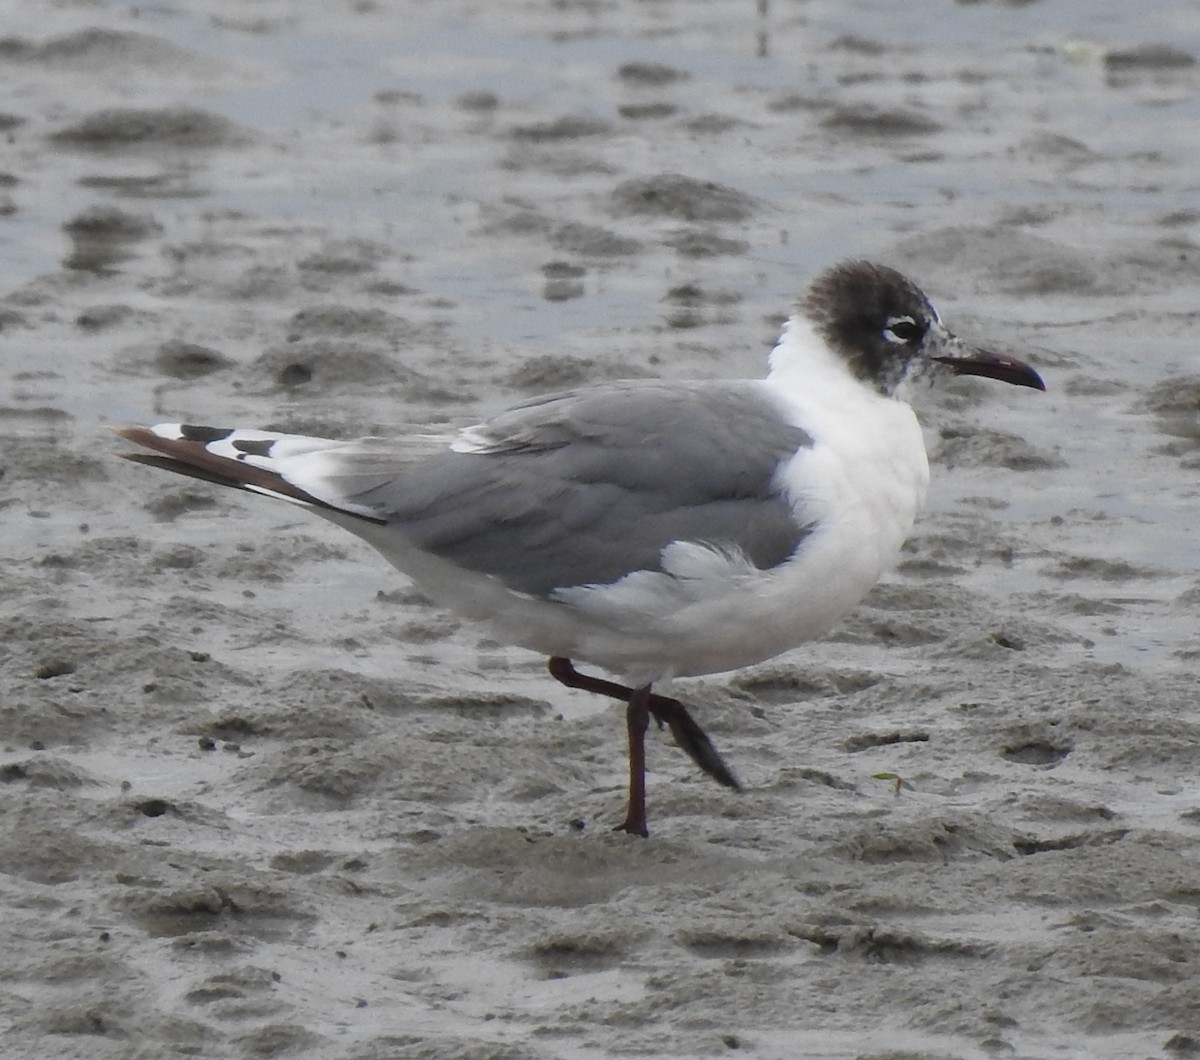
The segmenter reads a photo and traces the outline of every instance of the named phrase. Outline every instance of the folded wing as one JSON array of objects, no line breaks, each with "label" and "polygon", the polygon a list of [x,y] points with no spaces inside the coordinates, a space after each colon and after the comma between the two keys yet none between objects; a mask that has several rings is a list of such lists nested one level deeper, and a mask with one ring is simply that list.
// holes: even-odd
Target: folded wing
[{"label": "folded wing", "polygon": [[418,548],[465,568],[496,577],[511,589],[541,597],[574,586],[608,584],[638,570],[661,571],[665,548],[683,541],[738,555],[763,570],[791,557],[808,530],[779,486],[778,467],[811,441],[803,430],[789,424],[753,383],[671,383],[638,380],[533,400],[462,432],[450,447],[414,456],[414,445],[372,438],[346,442],[264,432],[174,425],[122,430],[121,435],[156,452],[133,458],[197,477],[307,505],[354,531],[353,516],[374,527],[369,539],[379,548],[379,526],[395,533],[396,550]]}]

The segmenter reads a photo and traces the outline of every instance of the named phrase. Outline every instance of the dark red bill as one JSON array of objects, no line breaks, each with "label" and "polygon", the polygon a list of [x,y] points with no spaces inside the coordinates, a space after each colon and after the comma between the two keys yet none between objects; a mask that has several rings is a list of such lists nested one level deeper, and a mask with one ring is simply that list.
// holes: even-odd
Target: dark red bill
[{"label": "dark red bill", "polygon": [[972,350],[968,356],[935,356],[933,360],[943,363],[961,375],[972,375],[1000,380],[1014,385],[1025,386],[1044,391],[1046,387],[1040,376],[1032,367],[1018,359],[983,350]]}]

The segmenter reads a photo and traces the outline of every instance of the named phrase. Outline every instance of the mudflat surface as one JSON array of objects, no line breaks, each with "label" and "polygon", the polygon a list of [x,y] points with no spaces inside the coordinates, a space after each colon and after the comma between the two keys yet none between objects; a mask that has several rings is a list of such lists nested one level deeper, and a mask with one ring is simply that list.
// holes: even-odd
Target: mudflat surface
[{"label": "mudflat surface", "polygon": [[[605,1057],[1186,1057],[1200,1054],[1200,760],[1197,506],[1199,459],[1200,13],[1184,0],[934,4],[710,2],[249,4],[202,0],[152,7],[12,1],[0,45],[0,467],[0,1055],[18,1057],[600,1058]],[[925,403],[933,495],[896,572],[826,639],[751,670],[677,685],[748,786],[739,797],[699,777],[665,737],[651,741],[650,841],[610,833],[622,810],[624,770],[620,713],[551,683],[540,659],[495,643],[431,605],[360,543],[296,511],[122,463],[106,425],[174,419],[329,433],[442,432],[530,394],[608,378],[757,375],[787,306],[814,271],[849,255],[879,259],[915,277],[955,329],[1036,363],[1048,394],[962,380]]]}]

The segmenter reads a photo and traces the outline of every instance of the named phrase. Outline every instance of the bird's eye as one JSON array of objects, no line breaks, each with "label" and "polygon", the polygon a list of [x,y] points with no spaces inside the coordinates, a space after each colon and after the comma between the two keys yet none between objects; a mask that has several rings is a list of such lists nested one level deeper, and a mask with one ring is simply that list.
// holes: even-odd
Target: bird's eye
[{"label": "bird's eye", "polygon": [[889,341],[899,344],[908,344],[919,340],[924,333],[924,329],[911,317],[905,316],[889,320],[885,328],[884,335]]}]

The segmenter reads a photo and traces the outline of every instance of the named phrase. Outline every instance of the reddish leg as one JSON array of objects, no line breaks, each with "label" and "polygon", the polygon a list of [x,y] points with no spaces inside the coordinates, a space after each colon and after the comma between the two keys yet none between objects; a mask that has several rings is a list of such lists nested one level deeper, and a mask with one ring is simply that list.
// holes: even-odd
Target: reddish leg
[{"label": "reddish leg", "polygon": [[626,816],[623,822],[613,829],[645,838],[649,836],[646,820],[645,785],[645,734],[648,727],[650,714],[648,704],[651,693],[649,684],[633,690],[626,711],[629,769],[629,791]]},{"label": "reddish leg", "polygon": [[579,673],[568,658],[554,656],[548,660],[548,670],[554,678],[568,687],[604,695],[628,703],[627,726],[629,734],[630,800],[626,821],[618,828],[645,836],[644,771],[644,738],[649,716],[653,715],[660,728],[665,724],[669,727],[676,742],[702,770],[723,785],[741,791],[740,784],[706,734],[680,701],[653,693],[649,685],[635,689],[607,680]]}]

